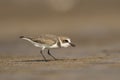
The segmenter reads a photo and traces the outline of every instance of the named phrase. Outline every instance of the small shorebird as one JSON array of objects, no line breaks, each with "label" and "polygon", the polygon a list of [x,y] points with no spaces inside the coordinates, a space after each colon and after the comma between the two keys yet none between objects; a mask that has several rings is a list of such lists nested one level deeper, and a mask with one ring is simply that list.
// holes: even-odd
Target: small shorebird
[{"label": "small shorebird", "polygon": [[50,49],[53,48],[60,48],[64,47],[65,48],[70,46],[75,47],[75,45],[71,42],[70,38],[62,36],[48,35],[41,35],[40,37],[36,38],[21,36],[20,37],[20,38],[28,41],[31,42],[34,46],[39,47],[41,48],[40,52],[45,61],[47,61],[45,56],[43,54],[43,50],[48,49],[48,55],[50,55],[54,60],[58,60],[50,53]]}]

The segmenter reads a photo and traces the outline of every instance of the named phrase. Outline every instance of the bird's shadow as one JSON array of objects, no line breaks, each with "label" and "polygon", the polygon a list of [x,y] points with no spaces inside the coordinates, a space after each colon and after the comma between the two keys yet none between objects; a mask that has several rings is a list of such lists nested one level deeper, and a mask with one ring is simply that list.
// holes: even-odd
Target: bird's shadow
[{"label": "bird's shadow", "polygon": [[[43,62],[56,62],[61,61],[59,62],[64,61],[62,62],[66,61],[64,62],[68,61],[66,62],[70,61],[68,62],[76,61],[80,61],[82,59],[63,59],[51,60],[53,59],[41,60],[38,59],[34,60],[26,60],[14,61],[15,62],[20,62],[21,64],[21,62],[25,63],[23,62],[27,63],[31,62],[30,63]],[[82,63],[87,64],[115,64],[117,62],[102,62],[90,61],[92,62],[87,61],[83,62],[85,61],[81,61]]]},{"label": "bird's shadow", "polygon": [[76,59],[62,59],[50,60],[51,59],[46,60],[42,60],[36,59],[38,60],[27,60],[15,61],[16,62],[48,62],[57,61],[61,61],[74,60],[78,60]]}]

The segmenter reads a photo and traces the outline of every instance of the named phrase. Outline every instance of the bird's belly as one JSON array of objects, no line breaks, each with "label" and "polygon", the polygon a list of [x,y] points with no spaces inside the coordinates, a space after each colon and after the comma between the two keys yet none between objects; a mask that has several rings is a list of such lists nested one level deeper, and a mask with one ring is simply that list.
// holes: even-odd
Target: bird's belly
[{"label": "bird's belly", "polygon": [[55,44],[49,47],[52,48],[58,48],[57,42],[56,44]]},{"label": "bird's belly", "polygon": [[56,44],[51,45],[47,45],[43,44],[35,43],[34,46],[42,48],[44,47],[45,48],[58,48],[58,45]]},{"label": "bird's belly", "polygon": [[34,46],[39,47],[41,47],[42,49],[43,45],[36,43],[35,42]]}]

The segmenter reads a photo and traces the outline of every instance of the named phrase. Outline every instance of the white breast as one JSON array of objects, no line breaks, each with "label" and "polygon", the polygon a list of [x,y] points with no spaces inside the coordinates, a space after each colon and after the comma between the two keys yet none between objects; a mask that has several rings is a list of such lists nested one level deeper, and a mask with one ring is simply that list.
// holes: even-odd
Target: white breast
[{"label": "white breast", "polygon": [[54,45],[50,46],[50,48],[58,48],[58,46],[56,42]]}]

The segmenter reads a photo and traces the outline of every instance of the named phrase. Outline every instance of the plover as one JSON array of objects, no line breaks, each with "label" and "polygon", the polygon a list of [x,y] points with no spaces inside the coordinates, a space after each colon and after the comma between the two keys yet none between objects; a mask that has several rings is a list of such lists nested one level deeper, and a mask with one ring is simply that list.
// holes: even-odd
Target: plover
[{"label": "plover", "polygon": [[72,43],[70,38],[62,36],[50,35],[43,35],[41,36],[40,36],[36,38],[21,36],[20,37],[20,38],[26,40],[30,42],[35,46],[41,48],[40,52],[45,61],[47,61],[46,57],[43,55],[43,50],[47,49],[48,50],[47,54],[48,52],[48,56],[49,54],[54,60],[58,60],[50,53],[50,49],[55,48],[63,48],[61,47],[65,48],[70,46],[74,47],[76,46]]}]

